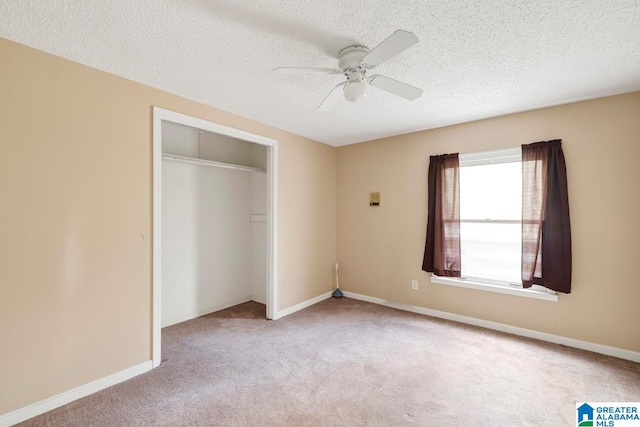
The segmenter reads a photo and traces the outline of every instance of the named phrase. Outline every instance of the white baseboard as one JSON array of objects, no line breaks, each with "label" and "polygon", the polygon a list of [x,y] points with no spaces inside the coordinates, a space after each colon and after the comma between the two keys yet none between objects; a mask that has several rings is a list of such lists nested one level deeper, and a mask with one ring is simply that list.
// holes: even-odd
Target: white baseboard
[{"label": "white baseboard", "polygon": [[252,296],[249,296],[241,298],[222,304],[218,304],[214,306],[193,311],[176,316],[173,316],[166,319],[162,319],[161,324],[162,328],[186,321],[218,311],[226,309],[252,300]]},{"label": "white baseboard", "polygon": [[253,294],[251,297],[251,300],[255,302],[266,305],[266,298],[265,296]]},{"label": "white baseboard", "polygon": [[0,416],[0,427],[11,426],[79,399],[149,371],[152,369],[152,361],[145,362],[100,379],[67,391],[19,409]]},{"label": "white baseboard", "polygon": [[477,326],[521,336],[563,345],[636,362],[640,364],[640,352],[636,352],[624,349],[593,343],[527,329],[455,314],[412,305],[399,303],[383,299],[346,291],[343,291],[344,296],[393,308],[439,318]]},{"label": "white baseboard", "polygon": [[286,316],[303,309],[318,303],[322,301],[331,297],[332,291],[326,293],[302,302],[283,310],[281,310],[275,313],[273,320],[275,320]]}]

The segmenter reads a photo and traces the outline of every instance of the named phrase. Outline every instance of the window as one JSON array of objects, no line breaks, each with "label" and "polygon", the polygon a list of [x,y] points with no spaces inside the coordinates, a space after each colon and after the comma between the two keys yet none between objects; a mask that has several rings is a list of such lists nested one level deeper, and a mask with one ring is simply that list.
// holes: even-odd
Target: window
[{"label": "window", "polygon": [[463,277],[486,280],[493,282],[507,284],[521,284],[521,229],[522,207],[522,178],[521,149],[465,155],[460,155],[460,222],[461,272]]},{"label": "window", "polygon": [[460,240],[460,259],[459,266],[461,277],[432,276],[431,282],[524,296],[546,300],[557,301],[555,292],[536,285],[526,289],[522,288],[522,208],[523,204],[522,189],[522,149],[518,147],[513,149],[458,155],[459,165]]}]

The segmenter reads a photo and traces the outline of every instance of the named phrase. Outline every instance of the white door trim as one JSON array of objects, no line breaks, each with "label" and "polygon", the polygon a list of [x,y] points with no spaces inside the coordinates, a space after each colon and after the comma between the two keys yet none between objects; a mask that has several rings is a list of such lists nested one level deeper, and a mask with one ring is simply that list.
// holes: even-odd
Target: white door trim
[{"label": "white door trim", "polygon": [[278,312],[277,308],[278,272],[278,239],[277,214],[278,200],[277,194],[278,184],[278,141],[274,139],[229,127],[205,120],[153,106],[153,240],[152,263],[153,267],[152,278],[152,360],[154,369],[161,363],[161,223],[162,129],[161,124],[163,120],[193,127],[200,129],[267,146],[268,157],[267,170],[267,250],[268,254],[267,265],[267,285],[266,300],[267,318],[273,319]]}]

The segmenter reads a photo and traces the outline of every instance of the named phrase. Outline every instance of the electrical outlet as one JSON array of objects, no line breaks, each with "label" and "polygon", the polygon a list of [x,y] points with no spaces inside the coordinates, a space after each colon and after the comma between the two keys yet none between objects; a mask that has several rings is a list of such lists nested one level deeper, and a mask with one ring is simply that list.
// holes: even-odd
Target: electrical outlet
[{"label": "electrical outlet", "polygon": [[412,289],[414,290],[418,290],[418,280],[412,280]]}]

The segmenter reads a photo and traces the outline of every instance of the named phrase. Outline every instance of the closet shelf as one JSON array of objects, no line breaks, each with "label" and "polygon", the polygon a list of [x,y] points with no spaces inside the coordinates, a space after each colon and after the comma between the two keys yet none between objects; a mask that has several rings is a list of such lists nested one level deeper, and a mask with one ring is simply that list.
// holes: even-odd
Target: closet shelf
[{"label": "closet shelf", "polygon": [[163,153],[162,156],[163,160],[167,160],[175,162],[183,163],[187,163],[205,166],[217,167],[230,169],[249,172],[260,172],[264,173],[267,171],[264,169],[227,163],[194,158],[187,157],[170,154]]}]

